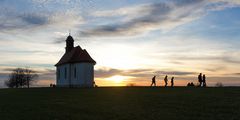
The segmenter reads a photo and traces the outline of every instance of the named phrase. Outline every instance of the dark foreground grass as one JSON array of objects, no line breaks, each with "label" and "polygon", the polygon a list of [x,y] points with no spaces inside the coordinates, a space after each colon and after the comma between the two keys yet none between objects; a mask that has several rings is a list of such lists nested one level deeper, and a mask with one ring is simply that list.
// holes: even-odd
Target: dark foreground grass
[{"label": "dark foreground grass", "polygon": [[144,87],[135,88],[100,88],[88,89],[80,88],[76,89],[58,88],[45,88],[23,89],[4,89],[0,90],[0,120],[159,120],[233,120],[240,120],[240,88],[150,88]]}]

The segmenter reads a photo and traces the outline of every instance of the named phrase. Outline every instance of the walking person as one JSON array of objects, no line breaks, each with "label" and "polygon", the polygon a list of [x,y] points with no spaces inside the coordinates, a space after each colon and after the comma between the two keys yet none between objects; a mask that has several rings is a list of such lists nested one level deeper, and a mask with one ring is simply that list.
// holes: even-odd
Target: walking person
[{"label": "walking person", "polygon": [[167,87],[168,81],[168,76],[166,75],[164,79],[165,85],[165,87]]},{"label": "walking person", "polygon": [[199,87],[203,86],[202,85],[202,80],[203,82],[202,78],[202,74],[201,72],[198,76]]},{"label": "walking person", "polygon": [[206,77],[204,73],[202,80],[203,86],[204,87],[206,87]]},{"label": "walking person", "polygon": [[174,77],[172,77],[171,80],[171,87],[174,87]]},{"label": "walking person", "polygon": [[156,86],[156,76],[155,76],[152,78],[152,81],[151,88],[153,85]]}]

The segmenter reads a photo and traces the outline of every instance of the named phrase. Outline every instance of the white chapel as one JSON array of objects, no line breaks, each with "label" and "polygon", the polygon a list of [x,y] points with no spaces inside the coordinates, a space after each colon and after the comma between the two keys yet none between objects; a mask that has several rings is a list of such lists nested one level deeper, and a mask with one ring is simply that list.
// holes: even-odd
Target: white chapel
[{"label": "white chapel", "polygon": [[56,65],[56,79],[57,79],[56,83],[57,87],[93,87],[94,85],[94,65],[97,63],[91,57],[85,49],[83,49],[79,46],[74,47],[74,41],[73,37],[69,35],[66,40],[66,46],[64,55],[62,57]]}]

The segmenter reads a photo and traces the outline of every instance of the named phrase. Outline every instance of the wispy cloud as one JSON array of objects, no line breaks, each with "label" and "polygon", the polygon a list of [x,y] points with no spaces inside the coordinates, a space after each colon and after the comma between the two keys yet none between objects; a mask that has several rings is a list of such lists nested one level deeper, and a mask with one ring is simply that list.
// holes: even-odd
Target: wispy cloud
[{"label": "wispy cloud", "polygon": [[84,23],[84,19],[82,17],[79,12],[70,9],[70,10],[63,11],[59,9],[54,10],[50,11],[44,8],[39,8],[39,11],[34,10],[30,11],[21,11],[17,8],[4,7],[0,8],[0,32],[9,32],[13,31],[30,30],[37,28],[39,29],[41,28],[45,29],[49,28],[54,29],[68,29],[78,27],[79,25]]},{"label": "wispy cloud", "polygon": [[99,25],[93,28],[86,30],[81,30],[80,33],[83,36],[122,36],[128,36],[137,35],[156,30],[164,30],[173,28],[177,26],[182,25],[187,23],[198,19],[207,14],[208,10],[209,11],[224,9],[228,7],[233,7],[239,5],[239,2],[235,1],[215,0],[208,1],[208,0],[171,0],[169,1],[138,5],[117,9],[113,10],[97,11],[94,13],[92,15],[98,18],[101,17],[105,18],[106,17],[110,19],[116,17],[120,19],[114,23]]},{"label": "wispy cloud", "polygon": [[148,77],[152,77],[154,75],[169,75],[184,76],[198,74],[194,72],[178,71],[169,71],[171,70],[167,71],[150,69],[133,69],[127,70],[115,69],[109,68],[107,69],[101,69],[95,70],[95,77],[99,78],[103,78],[110,77],[116,75],[128,76],[133,77],[142,77],[140,78]]},{"label": "wispy cloud", "polygon": [[[117,15],[122,15],[123,19],[120,23],[116,23],[112,24],[102,25],[96,28],[92,29],[88,31],[82,31],[80,32],[84,35],[91,35],[102,36],[109,35],[113,36],[118,35],[116,36],[123,35],[134,35],[157,29],[170,28],[177,25],[182,24],[193,19],[196,19],[197,16],[194,15],[194,13],[187,13],[190,11],[181,9],[193,9],[194,7],[193,5],[187,4],[183,7],[174,2],[172,4],[166,3],[159,3],[147,4],[139,6],[137,6],[134,8],[127,8],[125,9],[130,11],[124,11],[123,12],[124,8],[119,9],[111,12],[107,11],[100,12],[94,13],[98,16],[100,16],[104,14],[107,16],[111,17]],[[196,4],[200,4],[198,1]],[[180,12],[178,11],[182,11],[182,13]]]},{"label": "wispy cloud", "polygon": [[[59,0],[30,0],[33,4],[31,5],[38,4],[45,6],[43,7],[39,7],[35,5],[42,12],[36,11],[24,11],[22,12],[17,9],[13,9],[4,7],[0,9],[1,10],[0,19],[0,31],[16,30],[17,29],[23,30],[32,29],[40,26],[44,28],[48,27],[60,29],[75,29],[79,31],[81,36],[123,36],[130,36],[145,33],[156,30],[164,30],[173,28],[177,26],[182,25],[195,20],[205,15],[207,11],[220,9],[219,6],[223,9],[229,7],[233,7],[239,5],[239,1],[213,0],[209,1],[205,0],[180,0],[182,1],[175,0],[165,1],[154,3],[143,4],[125,7],[117,9],[110,10],[98,11],[94,12],[89,15],[84,15],[89,17],[92,15],[93,19],[99,20],[98,18],[108,21],[107,24],[95,25],[89,25],[92,27],[85,27],[83,30],[79,25],[83,24],[87,25],[89,23],[85,22],[85,19],[81,16],[81,12],[75,9],[81,4],[81,0],[79,1]],[[52,11],[46,9],[49,4],[54,5],[54,3],[58,3],[65,4],[69,9],[63,12],[60,8],[56,8]],[[115,22],[111,22],[113,17],[118,17],[119,20]]]},{"label": "wispy cloud", "polygon": [[177,55],[171,56],[171,60],[172,59],[180,61],[213,61],[218,62],[216,61],[220,62],[219,61],[226,64],[239,64],[240,62],[240,58],[237,57],[233,55],[232,56],[230,52],[229,54],[218,55],[200,56],[201,55],[197,56],[180,56],[182,55],[175,56]]}]

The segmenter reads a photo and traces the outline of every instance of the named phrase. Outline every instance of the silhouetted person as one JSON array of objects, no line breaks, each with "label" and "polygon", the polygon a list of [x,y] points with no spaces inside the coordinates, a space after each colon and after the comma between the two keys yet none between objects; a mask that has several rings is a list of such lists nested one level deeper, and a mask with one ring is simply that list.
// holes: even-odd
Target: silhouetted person
[{"label": "silhouetted person", "polygon": [[203,86],[204,87],[206,87],[206,77],[204,73],[202,80]]},{"label": "silhouetted person", "polygon": [[93,87],[97,86],[96,85],[95,81],[93,81]]},{"label": "silhouetted person", "polygon": [[151,86],[154,86],[152,85],[156,86],[156,77],[155,75],[152,79],[152,83]]},{"label": "silhouetted person", "polygon": [[172,77],[171,80],[171,87],[174,87],[174,77]]},{"label": "silhouetted person", "polygon": [[202,74],[201,72],[198,76],[199,87],[203,86],[202,85],[203,80],[202,79]]},{"label": "silhouetted person", "polygon": [[164,79],[165,84],[165,88],[167,86],[168,82],[168,76],[166,75]]}]

